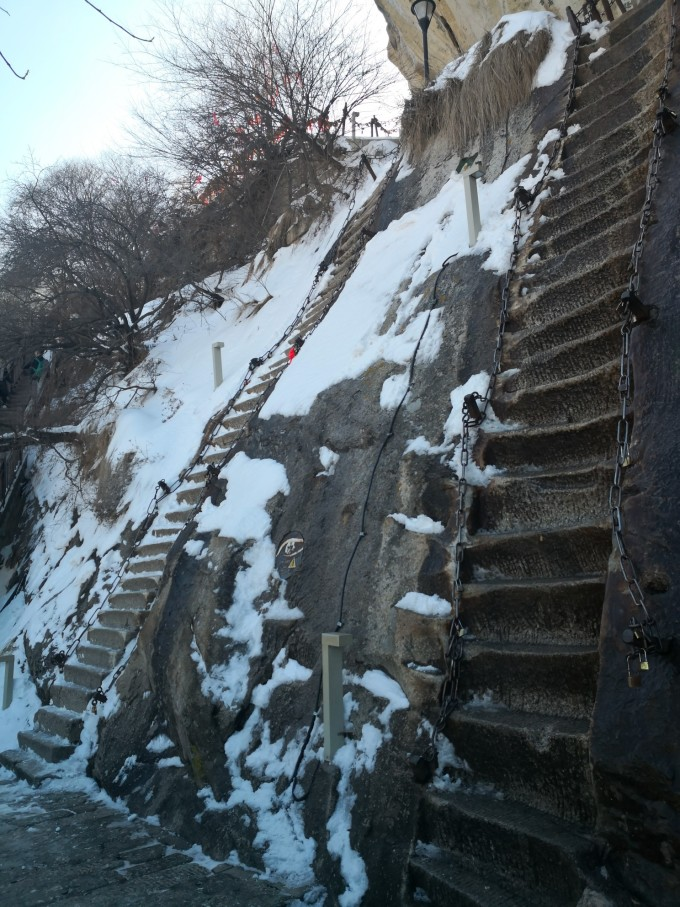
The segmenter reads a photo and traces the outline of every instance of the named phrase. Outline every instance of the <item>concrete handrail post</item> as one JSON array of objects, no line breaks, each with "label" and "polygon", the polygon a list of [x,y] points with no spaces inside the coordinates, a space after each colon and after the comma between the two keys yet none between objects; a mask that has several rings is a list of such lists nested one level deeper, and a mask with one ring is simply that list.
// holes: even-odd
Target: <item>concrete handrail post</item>
[{"label": "concrete handrail post", "polygon": [[5,654],[0,656],[0,664],[4,665],[4,671],[2,701],[2,709],[5,710],[11,705],[13,696],[14,654]]},{"label": "concrete handrail post", "polygon": [[214,385],[214,389],[217,389],[221,384],[223,380],[222,363],[222,355],[221,351],[224,346],[224,342],[216,342],[212,344],[213,367]]},{"label": "concrete handrail post", "polygon": [[342,673],[343,661],[343,648],[348,646],[352,638],[350,634],[336,633],[323,633],[322,639],[323,714],[324,738],[324,759],[330,762],[344,741],[344,711]]},{"label": "concrete handrail post", "polygon": [[476,243],[481,227],[481,222],[478,195],[477,186],[477,179],[482,175],[480,170],[470,173],[465,173],[463,178],[465,194],[469,239],[469,246],[473,247]]}]

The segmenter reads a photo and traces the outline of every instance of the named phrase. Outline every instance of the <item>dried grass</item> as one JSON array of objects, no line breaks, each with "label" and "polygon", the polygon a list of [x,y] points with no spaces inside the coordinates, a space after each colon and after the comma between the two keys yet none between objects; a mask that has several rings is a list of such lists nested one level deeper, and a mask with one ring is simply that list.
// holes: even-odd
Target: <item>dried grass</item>
[{"label": "dried grass", "polygon": [[503,123],[511,110],[526,100],[531,93],[534,76],[550,45],[550,34],[546,29],[531,34],[522,31],[509,41],[498,46],[490,53],[491,35],[487,34],[480,43],[477,53],[477,60],[464,80],[450,79],[444,89],[437,91],[422,91],[414,95],[404,111],[402,119],[402,139],[409,150],[416,155],[422,154],[434,136],[444,136],[452,148],[460,154],[470,150],[474,142]]}]

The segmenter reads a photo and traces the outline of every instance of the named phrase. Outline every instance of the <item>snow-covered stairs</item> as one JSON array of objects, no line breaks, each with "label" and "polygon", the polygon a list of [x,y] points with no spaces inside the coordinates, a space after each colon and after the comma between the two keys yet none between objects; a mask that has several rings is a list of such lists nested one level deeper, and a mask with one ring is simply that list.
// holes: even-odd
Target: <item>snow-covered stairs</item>
[{"label": "snow-covered stairs", "polygon": [[[464,596],[461,617],[469,632],[461,669],[460,694],[465,705],[450,716],[445,729],[458,757],[458,789],[423,793],[416,845],[410,864],[410,896],[427,897],[435,905],[574,907],[588,885],[606,885],[598,870],[603,858],[595,833],[596,810],[589,757],[589,727],[599,667],[598,637],[607,565],[612,548],[608,496],[615,447],[621,338],[616,307],[627,282],[627,267],[637,234],[667,28],[664,2],[651,0],[618,19],[598,45],[581,43],[582,60],[602,45],[607,52],[579,66],[577,104],[570,121],[582,127],[566,141],[563,156],[564,176],[537,212],[535,233],[524,250],[523,279],[515,283],[504,352],[504,368],[491,406],[508,428],[493,433],[481,431],[474,455],[481,466],[497,466],[504,473],[476,491],[468,523],[469,540],[463,563]],[[430,619],[429,639],[445,638],[449,621]]]},{"label": "snow-covered stairs", "polygon": [[383,182],[348,223],[339,239],[329,279],[274,354],[258,367],[241,394],[221,417],[194,460],[195,464],[184,476],[179,486],[161,500],[152,524],[128,561],[120,581],[63,667],[63,676],[57,679],[51,688],[51,702],[36,712],[34,730],[19,733],[20,749],[0,753],[0,762],[34,784],[51,775],[49,765],[62,762],[71,756],[79,743],[86,711],[99,690],[105,691],[129,654],[159,589],[166,566],[167,556],[186,524],[195,514],[206,494],[208,481],[218,477],[209,473],[209,467],[222,469],[289,363],[288,350],[297,337],[304,341],[321,321],[340,293],[359,258],[369,235],[366,230],[374,220],[383,189]]}]

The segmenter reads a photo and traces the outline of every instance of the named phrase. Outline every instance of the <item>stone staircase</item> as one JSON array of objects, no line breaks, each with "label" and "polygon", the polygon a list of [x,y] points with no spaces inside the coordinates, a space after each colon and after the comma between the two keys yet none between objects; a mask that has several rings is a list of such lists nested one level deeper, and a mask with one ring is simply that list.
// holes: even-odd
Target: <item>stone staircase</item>
[{"label": "stone staircase", "polygon": [[186,525],[200,507],[205,497],[210,466],[222,468],[289,363],[288,350],[297,337],[304,341],[315,329],[335,301],[356,265],[368,238],[388,176],[345,227],[340,236],[328,277],[321,290],[306,308],[293,330],[269,359],[256,369],[243,391],[212,431],[177,488],[160,500],[151,526],[135,548],[118,583],[99,610],[96,619],[63,667],[63,675],[52,686],[50,703],[36,712],[34,730],[19,733],[19,749],[0,752],[0,762],[20,777],[37,784],[56,773],[56,764],[69,759],[80,741],[85,712],[98,690],[106,689],[113,679],[111,675],[125,663],[131,652],[138,634],[163,582],[168,554]]},{"label": "stone staircase", "polygon": [[[607,567],[612,548],[608,498],[615,451],[620,347],[620,318],[615,309],[628,280],[627,270],[640,219],[648,154],[667,37],[666,3],[650,0],[617,19],[597,45],[582,39],[576,106],[570,120],[582,128],[565,142],[562,165],[565,173],[534,217],[535,231],[524,252],[523,279],[515,283],[505,342],[504,368],[518,371],[501,376],[492,407],[509,429],[480,434],[475,451],[477,462],[504,470],[488,486],[477,489],[468,524],[469,540],[463,563],[463,621],[470,634],[461,668],[462,707],[449,717],[446,728],[459,764],[449,789],[427,789],[422,798],[415,845],[409,866],[409,903],[487,907],[530,905],[575,907],[588,886],[606,892],[603,849],[595,835],[596,811],[589,755],[589,729],[599,667],[598,638]],[[447,636],[448,622],[440,621],[428,638]],[[607,52],[588,63],[589,54],[601,47]]]}]

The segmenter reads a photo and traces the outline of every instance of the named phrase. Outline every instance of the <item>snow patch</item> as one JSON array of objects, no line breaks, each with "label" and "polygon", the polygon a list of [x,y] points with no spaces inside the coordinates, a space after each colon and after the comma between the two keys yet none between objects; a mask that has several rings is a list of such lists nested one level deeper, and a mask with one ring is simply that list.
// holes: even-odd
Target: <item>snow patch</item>
[{"label": "snow patch", "polygon": [[423,514],[421,514],[416,517],[408,517],[400,513],[393,513],[388,515],[394,520],[404,526],[408,531],[423,534],[438,534],[444,531],[444,526],[440,521],[435,521]]},{"label": "snow patch", "polygon": [[395,605],[396,608],[413,612],[419,614],[432,617],[443,617],[451,615],[451,604],[447,601],[439,596],[416,592],[410,592],[401,598]]}]

